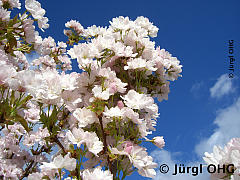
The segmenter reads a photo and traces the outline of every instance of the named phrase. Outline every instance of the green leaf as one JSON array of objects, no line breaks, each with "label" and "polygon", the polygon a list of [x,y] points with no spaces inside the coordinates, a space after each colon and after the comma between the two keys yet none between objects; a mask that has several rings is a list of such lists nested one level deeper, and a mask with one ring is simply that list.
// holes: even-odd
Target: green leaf
[{"label": "green leaf", "polygon": [[13,24],[16,24],[18,19],[18,13],[13,19]]},{"label": "green leaf", "polygon": [[10,104],[14,104],[15,98],[15,92],[13,91],[12,90],[10,100]]},{"label": "green leaf", "polygon": [[[4,40],[5,38],[6,40],[6,36],[5,35],[0,37],[0,41]],[[0,29],[0,34],[3,34],[4,32],[5,31],[1,31]]]},{"label": "green leaf", "polygon": [[16,105],[19,107],[24,106],[31,98],[32,100],[32,96],[30,95],[27,96],[21,101]]},{"label": "green leaf", "polygon": [[24,127],[27,132],[29,132],[28,124],[26,120],[19,115],[17,113],[14,119],[16,119],[14,120],[18,122]]},{"label": "green leaf", "polygon": [[12,35],[11,37],[10,35],[9,43],[12,50],[13,47],[17,47],[17,42],[16,38]]}]

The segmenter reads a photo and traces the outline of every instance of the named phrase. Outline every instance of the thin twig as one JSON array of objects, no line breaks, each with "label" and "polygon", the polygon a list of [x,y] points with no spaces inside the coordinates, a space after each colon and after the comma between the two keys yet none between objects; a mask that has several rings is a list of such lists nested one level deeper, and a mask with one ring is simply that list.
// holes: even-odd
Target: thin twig
[{"label": "thin twig", "polygon": [[102,120],[102,116],[99,116],[99,120],[101,128],[103,140],[104,150],[103,148],[103,153],[106,153],[107,155],[107,159],[110,172],[112,173],[112,164],[110,160],[109,156],[107,152],[107,146],[106,137],[103,126]]},{"label": "thin twig", "polygon": [[65,154],[67,154],[67,153],[64,147],[61,143],[57,137],[55,137],[54,140],[54,142],[56,142],[58,146],[62,149]]},{"label": "thin twig", "polygon": [[33,160],[29,161],[31,162],[27,168],[26,168],[24,173],[23,174],[20,178],[20,180],[24,179],[23,178],[28,176],[30,172],[29,172],[32,167],[34,163],[34,161]]}]

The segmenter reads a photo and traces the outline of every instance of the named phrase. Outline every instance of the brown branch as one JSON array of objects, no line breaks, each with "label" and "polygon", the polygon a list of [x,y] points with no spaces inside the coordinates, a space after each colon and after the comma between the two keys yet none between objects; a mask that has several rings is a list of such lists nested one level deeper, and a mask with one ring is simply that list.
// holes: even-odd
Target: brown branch
[{"label": "brown branch", "polygon": [[107,155],[107,159],[110,172],[112,173],[112,164],[109,157],[108,152],[107,154],[108,149],[107,148],[106,135],[104,131],[102,119],[102,116],[99,116],[99,120],[101,128],[103,140],[104,150],[103,148],[103,153],[106,153]]},{"label": "brown branch", "polygon": [[[20,180],[24,179],[23,178],[28,176],[30,172],[30,169],[38,164],[36,162],[34,166],[33,167],[34,162],[34,160],[29,161],[31,162],[27,168],[26,168],[24,173],[20,178]],[[39,155],[43,152],[47,152],[49,149],[50,148],[45,148],[43,145],[40,150],[36,152],[33,151],[32,154],[35,155]]]},{"label": "brown branch", "polygon": [[100,116],[99,119],[100,124],[103,138],[104,152],[104,154],[107,150],[107,147],[106,136],[104,132],[104,130],[102,120],[102,116]]},{"label": "brown branch", "polygon": [[23,178],[28,176],[30,172],[30,170],[32,167],[34,163],[34,161],[33,160],[29,161],[31,162],[27,168],[26,168],[24,173],[23,174],[20,178],[20,180],[24,179]]},{"label": "brown branch", "polygon": [[65,154],[67,154],[67,153],[64,147],[61,143],[57,137],[55,137],[54,140],[54,142],[56,142],[58,146],[62,149]]}]

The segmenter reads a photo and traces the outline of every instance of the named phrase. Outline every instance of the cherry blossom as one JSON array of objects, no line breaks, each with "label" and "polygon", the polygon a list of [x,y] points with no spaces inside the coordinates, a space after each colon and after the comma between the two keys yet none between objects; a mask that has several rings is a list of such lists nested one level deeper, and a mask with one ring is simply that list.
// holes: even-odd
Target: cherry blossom
[{"label": "cherry blossom", "polygon": [[239,179],[240,159],[240,138],[232,138],[227,144],[227,145],[222,148],[223,147],[217,146],[215,145],[213,148],[213,152],[211,153],[205,152],[205,157],[203,157],[204,161],[208,164],[214,164],[217,168],[218,166],[222,167],[224,166],[226,167],[229,165],[233,165],[233,172],[224,171],[226,172],[221,171],[219,174],[216,170],[216,173],[212,173],[211,176],[212,179]]},{"label": "cherry blossom", "polygon": [[[66,179],[88,179],[110,180],[121,176],[122,180],[136,171],[142,176],[152,178],[156,175],[157,165],[142,145],[142,141],[154,143],[158,148],[163,148],[165,144],[163,136],[156,136],[150,141],[147,136],[153,133],[159,116],[157,104],[154,97],[160,101],[168,99],[170,81],[176,81],[182,71],[180,61],[164,49],[156,46],[152,38],[157,36],[158,28],[147,18],[142,16],[132,20],[128,17],[119,16],[112,19],[109,26],[103,27],[94,25],[85,28],[76,19],[65,23],[66,28],[63,32],[68,38],[67,42],[57,41],[51,36],[43,37],[37,32],[49,27],[48,18],[44,16],[46,12],[37,0],[25,0],[25,11],[18,0],[0,0],[0,19],[1,23],[0,60],[0,179],[62,179],[64,174],[68,171]],[[215,146],[213,154],[206,153],[205,160],[209,163],[233,163],[238,168],[232,177],[236,177],[239,170],[239,139],[233,139],[224,150]],[[72,62],[76,58],[80,72],[69,72],[72,68]],[[24,11],[16,16],[11,17],[15,7]],[[28,63],[28,54],[35,54],[33,61]]]}]

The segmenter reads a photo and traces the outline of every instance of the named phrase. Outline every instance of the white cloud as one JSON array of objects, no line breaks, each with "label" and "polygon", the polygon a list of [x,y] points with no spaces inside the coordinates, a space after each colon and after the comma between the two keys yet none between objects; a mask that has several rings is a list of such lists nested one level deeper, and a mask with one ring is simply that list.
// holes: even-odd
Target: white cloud
[{"label": "white cloud", "polygon": [[35,52],[33,52],[29,54],[25,54],[26,57],[28,62],[30,65],[31,66],[30,69],[34,69],[31,65],[32,61],[39,58],[39,55]]},{"label": "white cloud", "polygon": [[194,92],[198,91],[202,88],[204,84],[202,80],[201,82],[196,82],[198,83],[193,84],[190,90],[190,92]]},{"label": "white cloud", "polygon": [[[200,159],[204,156],[204,152],[212,152],[214,145],[218,145],[223,146],[232,138],[236,137],[240,137],[240,129],[239,131],[240,123],[240,97],[231,105],[216,112],[216,117],[213,123],[217,125],[217,127],[214,132],[210,137],[203,139],[200,143],[196,144],[195,148],[195,152],[196,152]],[[190,174],[183,174],[176,176],[172,175],[175,164],[181,164],[176,160],[175,155],[167,151],[163,150],[156,150],[151,153],[151,155],[160,167],[161,164],[167,164],[170,168],[170,172],[167,174],[161,174],[159,170],[158,171],[155,180],[192,180],[190,179],[199,180],[204,180],[209,179],[209,175],[205,170],[205,173],[194,176]],[[212,88],[210,89],[211,97],[215,98],[219,98],[230,93],[234,91],[232,84],[232,81],[228,78],[226,74],[220,77]],[[199,164],[204,162],[192,162],[183,165],[192,167],[195,166],[199,166]],[[201,84],[199,83],[192,87],[194,91],[195,90],[200,88]]]},{"label": "white cloud", "polygon": [[[157,174],[154,180],[196,180],[204,180],[209,179],[209,175],[203,168],[203,173],[201,173],[198,171],[199,173],[195,176],[191,175],[197,173],[193,171],[193,174],[190,170],[189,172],[191,173],[187,173],[174,175],[172,174],[175,173],[175,163],[179,167],[180,164],[183,164],[183,163],[177,161],[175,157],[175,153],[171,153],[165,150],[156,150],[152,152],[151,155],[153,157],[154,161],[158,163],[158,167],[160,167],[161,164],[165,164],[168,165],[169,169],[169,172],[165,174],[162,174],[157,168]],[[184,165],[185,167],[189,166],[190,167],[198,167],[200,166],[201,162],[195,162],[191,163],[184,164]],[[197,169],[200,170],[199,168]]]},{"label": "white cloud", "polygon": [[212,98],[219,98],[234,91],[233,87],[232,86],[232,79],[228,77],[228,75],[227,74],[223,74],[223,75],[219,77],[217,81],[211,89],[210,87],[210,94]]},{"label": "white cloud", "polygon": [[[239,131],[240,123],[240,97],[238,97],[232,105],[223,109],[218,110],[216,114],[216,117],[213,123],[217,125],[217,127],[214,131],[214,132],[210,137],[203,139],[200,143],[195,146],[195,152],[201,157],[203,156],[204,152],[212,152],[213,148],[214,145],[218,145],[223,146],[232,138],[236,137],[240,137],[240,129]],[[232,79],[228,78],[227,74],[222,74],[224,75],[220,76],[215,84],[212,88],[210,88],[211,97],[216,97],[218,98],[228,94],[234,91],[234,88],[232,84]]]},{"label": "white cloud", "polygon": [[215,130],[215,131],[210,137],[206,139],[201,141],[196,147],[195,150],[199,156],[202,156],[204,152],[209,151],[207,152],[212,152],[213,146],[216,145],[224,146],[231,138],[236,137],[240,137],[240,129],[239,131],[240,125],[240,96],[232,105],[228,107],[217,112],[217,115],[215,121],[214,119],[214,123],[218,126]]},{"label": "white cloud", "polygon": [[193,84],[190,90],[190,92],[195,96],[193,97],[198,98],[203,97],[201,96],[205,94],[205,90],[207,90],[205,85],[204,87],[204,82],[202,81],[198,82],[197,82]]}]

